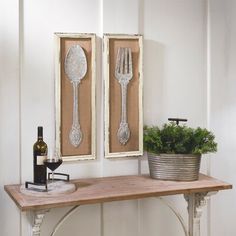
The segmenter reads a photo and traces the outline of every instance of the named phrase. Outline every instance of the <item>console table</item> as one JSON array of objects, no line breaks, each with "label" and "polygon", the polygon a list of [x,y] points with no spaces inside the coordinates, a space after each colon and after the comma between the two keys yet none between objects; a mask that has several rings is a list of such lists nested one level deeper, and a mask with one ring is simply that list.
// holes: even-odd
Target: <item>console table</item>
[{"label": "console table", "polygon": [[[199,181],[185,182],[167,181],[155,180],[146,175],[135,175],[95,178],[79,179],[71,181],[77,186],[77,190],[75,192],[55,198],[46,197],[38,198],[26,195],[20,192],[20,185],[7,185],[3,187],[21,211],[27,211],[33,213],[34,218],[32,228],[32,236],[40,236],[40,229],[45,215],[50,209],[69,206],[73,206],[60,220],[55,227],[50,235],[54,236],[58,228],[79,206],[84,205],[117,201],[139,199],[151,197],[159,197],[179,194],[183,194],[188,206],[188,212],[189,216],[188,221],[188,227],[185,231],[185,236],[200,236],[200,219],[202,212],[202,208],[206,203],[206,198],[220,190],[232,189],[232,185],[206,175],[200,174]],[[183,227],[185,224],[182,218],[176,214],[181,223]]]}]

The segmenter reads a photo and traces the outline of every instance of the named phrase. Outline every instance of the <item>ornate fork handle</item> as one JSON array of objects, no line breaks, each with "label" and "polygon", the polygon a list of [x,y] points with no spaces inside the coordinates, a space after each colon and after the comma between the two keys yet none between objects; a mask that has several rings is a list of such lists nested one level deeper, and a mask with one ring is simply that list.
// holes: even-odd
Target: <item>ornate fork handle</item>
[{"label": "ornate fork handle", "polygon": [[70,142],[74,147],[78,147],[82,140],[82,136],[83,136],[80,126],[79,121],[78,101],[78,89],[80,81],[80,80],[78,81],[74,81],[72,82],[73,88],[73,120],[72,125],[69,136]]},{"label": "ornate fork handle", "polygon": [[127,86],[129,82],[128,80],[121,80],[120,82],[119,80],[121,87],[122,103],[121,120],[120,125],[118,130],[117,135],[119,142],[124,145],[128,142],[130,135],[130,130],[128,126],[127,119]]},{"label": "ornate fork handle", "polygon": [[127,86],[129,82],[132,78],[133,77],[132,66],[132,57],[131,48],[124,48],[120,47],[118,50],[116,63],[115,74],[115,78],[119,81],[121,88],[122,104],[121,108],[122,108],[121,116],[121,120],[119,128],[117,132],[117,137],[119,141],[122,145],[125,145],[128,141],[130,137],[130,130],[128,126],[127,117]]}]

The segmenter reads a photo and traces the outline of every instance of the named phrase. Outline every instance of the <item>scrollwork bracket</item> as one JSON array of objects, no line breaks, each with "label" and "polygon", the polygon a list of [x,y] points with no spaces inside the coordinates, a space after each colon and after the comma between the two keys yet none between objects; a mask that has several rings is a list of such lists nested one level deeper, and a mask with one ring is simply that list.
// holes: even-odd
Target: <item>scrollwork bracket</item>
[{"label": "scrollwork bracket", "polygon": [[43,210],[31,212],[31,216],[34,216],[30,219],[32,219],[32,231],[31,235],[34,236],[40,236],[41,230],[41,226],[42,224],[46,213],[50,211],[49,209],[44,209],[46,210]]},{"label": "scrollwork bracket", "polygon": [[184,194],[184,197],[188,204],[188,208],[189,220],[189,236],[200,236],[200,219],[202,215],[203,211],[203,207],[207,204],[207,201],[211,195],[215,194],[217,192],[200,192],[202,193],[198,193]]}]

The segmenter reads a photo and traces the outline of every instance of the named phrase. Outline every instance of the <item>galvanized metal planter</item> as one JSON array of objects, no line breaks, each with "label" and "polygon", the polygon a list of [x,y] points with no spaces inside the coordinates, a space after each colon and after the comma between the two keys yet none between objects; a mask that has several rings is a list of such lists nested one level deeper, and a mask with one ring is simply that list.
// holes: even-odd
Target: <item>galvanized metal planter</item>
[{"label": "galvanized metal planter", "polygon": [[176,154],[160,154],[159,156],[155,154],[149,153],[148,154],[148,158],[150,174],[151,178],[164,180],[187,181],[193,181],[198,180],[200,165],[201,160],[201,156],[200,155]]}]

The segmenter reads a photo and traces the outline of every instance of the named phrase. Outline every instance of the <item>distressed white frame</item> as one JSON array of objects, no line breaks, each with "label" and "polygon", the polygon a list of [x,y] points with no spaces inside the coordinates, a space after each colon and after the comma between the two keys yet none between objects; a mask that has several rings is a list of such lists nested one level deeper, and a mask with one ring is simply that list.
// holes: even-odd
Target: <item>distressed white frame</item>
[{"label": "distressed white frame", "polygon": [[91,63],[92,69],[91,102],[91,114],[92,118],[91,125],[92,125],[91,130],[92,134],[91,135],[91,154],[89,155],[66,156],[62,156],[63,161],[71,161],[88,160],[92,160],[96,158],[96,107],[95,96],[96,66],[96,35],[94,34],[67,33],[66,33],[55,33],[55,43],[56,47],[55,56],[55,96],[56,118],[56,133],[55,131],[56,139],[56,146],[61,154],[61,66],[62,64],[60,56],[61,54],[61,48],[60,43],[62,38],[69,38],[80,39],[87,38],[91,39],[92,49],[92,54]]},{"label": "distressed white frame", "polygon": [[[136,35],[114,34],[105,34],[104,36],[103,49],[103,63],[105,83],[105,158],[124,157],[138,156],[143,155],[143,36],[138,34]],[[111,153],[109,149],[109,126],[110,128],[109,119],[110,114],[109,107],[109,74],[110,70],[109,57],[109,43],[110,39],[138,39],[139,43],[140,52],[139,53],[139,109],[139,150],[137,151],[121,152],[117,152]]]}]

